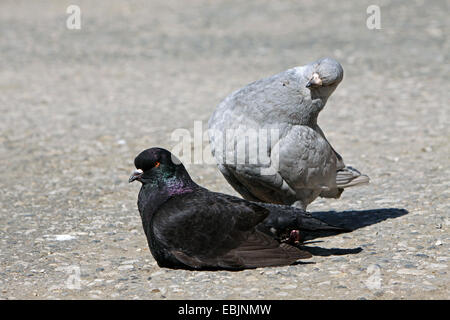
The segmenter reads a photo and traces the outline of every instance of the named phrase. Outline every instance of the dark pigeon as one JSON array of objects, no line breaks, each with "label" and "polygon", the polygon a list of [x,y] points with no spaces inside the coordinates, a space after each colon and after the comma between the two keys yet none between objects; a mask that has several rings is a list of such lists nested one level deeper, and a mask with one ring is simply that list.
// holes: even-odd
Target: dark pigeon
[{"label": "dark pigeon", "polygon": [[311,254],[298,248],[294,244],[306,240],[309,236],[323,232],[325,236],[348,231],[327,224],[298,209],[287,206],[253,202],[220,193],[212,192],[196,184],[190,177],[182,163],[167,150],[159,148],[151,148],[140,153],[135,159],[136,169],[128,182],[138,181],[142,183],[138,198],[138,208],[142,219],[144,231],[152,254],[160,267],[191,269],[227,269],[234,270],[248,268],[288,265],[305,258],[310,258]]}]

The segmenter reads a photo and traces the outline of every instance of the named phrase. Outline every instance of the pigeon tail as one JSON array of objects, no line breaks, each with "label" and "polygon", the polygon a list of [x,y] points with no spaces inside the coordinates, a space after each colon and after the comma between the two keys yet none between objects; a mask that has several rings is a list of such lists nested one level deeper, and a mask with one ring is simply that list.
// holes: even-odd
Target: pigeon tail
[{"label": "pigeon tail", "polygon": [[363,174],[356,169],[349,166],[347,166],[337,171],[336,182],[337,188],[329,190],[325,190],[320,193],[320,197],[329,198],[339,198],[345,188],[361,185],[367,184],[370,182],[370,178],[367,175]]},{"label": "pigeon tail", "polygon": [[299,227],[300,237],[301,242],[303,242],[318,238],[333,236],[343,233],[347,233],[353,231],[353,230],[347,228],[335,226],[331,225],[326,222],[316,218],[308,214],[303,215],[298,215],[297,219]]},{"label": "pigeon tail", "polygon": [[353,167],[347,166],[346,167],[342,169],[337,171],[336,182],[338,188],[345,188],[369,183],[370,179],[367,175],[363,174]]},{"label": "pigeon tail", "polygon": [[332,225],[311,215],[311,214],[296,208],[283,205],[264,203],[256,203],[259,205],[269,210],[269,216],[262,222],[260,226],[267,230],[277,237],[284,239],[294,230],[299,232],[300,242],[320,237],[326,237],[353,231],[350,229]]}]

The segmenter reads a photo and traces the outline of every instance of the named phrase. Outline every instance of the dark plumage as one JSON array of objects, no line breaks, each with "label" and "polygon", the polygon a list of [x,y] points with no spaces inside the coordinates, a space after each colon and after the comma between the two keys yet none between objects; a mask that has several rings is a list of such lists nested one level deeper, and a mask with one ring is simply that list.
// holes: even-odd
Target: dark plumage
[{"label": "dark plumage", "polygon": [[252,202],[225,194],[212,192],[198,185],[192,180],[182,164],[166,150],[159,148],[151,148],[140,153],[135,160],[136,170],[130,178],[130,182],[137,180],[143,183],[138,198],[138,208],[142,219],[144,231],[152,254],[160,267],[195,269],[238,269],[286,265],[291,264],[299,259],[311,257],[310,253],[301,250],[285,241],[289,237],[292,230],[299,230],[300,240],[308,239],[309,235],[322,232],[326,235],[340,233],[346,230],[325,223],[298,209],[287,206]]}]

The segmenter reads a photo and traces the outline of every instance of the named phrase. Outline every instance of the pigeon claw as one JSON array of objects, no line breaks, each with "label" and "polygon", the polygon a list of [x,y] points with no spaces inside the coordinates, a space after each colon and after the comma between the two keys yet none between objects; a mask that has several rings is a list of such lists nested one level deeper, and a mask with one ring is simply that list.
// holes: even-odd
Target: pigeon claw
[{"label": "pigeon claw", "polygon": [[296,244],[300,243],[301,238],[299,230],[292,230],[290,233],[288,240],[289,243]]}]

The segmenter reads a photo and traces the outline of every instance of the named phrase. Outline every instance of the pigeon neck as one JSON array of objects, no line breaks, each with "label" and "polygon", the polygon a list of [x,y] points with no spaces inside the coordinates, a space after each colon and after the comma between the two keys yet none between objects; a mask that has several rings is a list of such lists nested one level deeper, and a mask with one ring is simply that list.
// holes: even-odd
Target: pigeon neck
[{"label": "pigeon neck", "polygon": [[333,93],[337,86],[337,85],[333,84],[335,85],[331,85],[315,88],[312,90],[311,91],[311,99],[318,99],[322,100],[324,106],[327,101],[328,97]]},{"label": "pigeon neck", "polygon": [[189,180],[181,179],[178,177],[173,177],[175,178],[170,178],[165,181],[167,191],[169,196],[177,195],[187,193],[194,191],[194,189],[196,185],[189,177]]},{"label": "pigeon neck", "polygon": [[170,174],[163,172],[157,176],[153,176],[148,182],[142,185],[138,199],[138,205],[144,224],[148,223],[151,216],[160,206],[173,196],[192,192],[199,187],[190,177],[185,169],[177,171],[174,173]]},{"label": "pigeon neck", "polygon": [[332,94],[336,87],[337,86],[329,86],[325,87],[322,87],[311,90],[311,104],[309,105],[309,109],[307,113],[302,113],[302,123],[306,125],[313,126],[317,124],[317,119],[320,112],[324,107],[327,102],[328,97]]},{"label": "pigeon neck", "polygon": [[300,121],[302,125],[313,126],[317,124],[317,119],[320,112],[323,108],[325,104],[323,100],[316,98],[311,101],[311,102],[308,107],[307,106],[306,112],[301,112],[300,115]]},{"label": "pigeon neck", "polygon": [[166,191],[169,196],[186,193],[194,191],[194,189],[197,185],[193,181],[185,169],[183,165],[180,165],[174,168],[174,170],[168,171],[161,170],[161,173],[157,176],[156,181],[158,185],[158,189],[162,189]]}]

